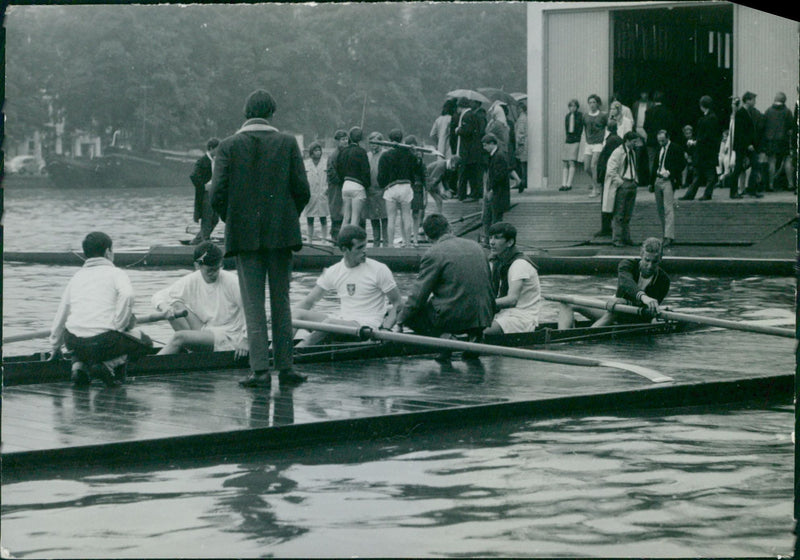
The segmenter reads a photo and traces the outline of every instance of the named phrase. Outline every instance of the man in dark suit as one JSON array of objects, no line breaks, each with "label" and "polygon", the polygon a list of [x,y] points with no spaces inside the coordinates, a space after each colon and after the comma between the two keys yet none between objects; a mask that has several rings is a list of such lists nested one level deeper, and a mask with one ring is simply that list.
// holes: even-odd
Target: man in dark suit
[{"label": "man in dark suit", "polygon": [[207,189],[210,188],[213,167],[212,163],[216,149],[220,142],[218,138],[212,137],[207,142],[206,153],[197,160],[190,178],[195,188],[194,209],[193,218],[195,223],[200,222],[200,230],[192,241],[194,246],[210,239],[211,233],[219,221],[219,217],[211,206],[209,194]]},{"label": "man in dark suit", "polygon": [[696,139],[687,141],[687,145],[696,147],[695,156],[695,167],[696,177],[684,196],[679,200],[693,200],[700,186],[705,184],[706,188],[700,200],[710,200],[717,180],[716,170],[721,138],[721,131],[719,121],[712,108],[713,100],[709,95],[703,95],[700,100],[700,108],[703,114],[698,121],[696,129]]},{"label": "man in dark suit", "polygon": [[483,216],[484,240],[488,245],[489,237],[489,228],[495,223],[502,221],[503,215],[510,206],[509,166],[506,153],[498,149],[498,139],[493,133],[486,133],[482,139],[482,147],[489,155],[489,161],[487,171],[484,197]]},{"label": "man in dark suit", "polygon": [[247,387],[269,387],[271,383],[268,361],[268,337],[265,307],[265,283],[269,281],[274,360],[281,384],[301,383],[305,377],[293,372],[293,335],[289,294],[292,254],[303,246],[298,218],[311,197],[300,148],[292,135],[281,133],[268,122],[276,107],[274,99],[265,90],[255,90],[247,99],[245,106],[246,121],[236,133],[221,142],[217,151],[211,197],[213,206],[225,223],[225,255],[235,257],[244,307],[249,345],[251,375],[239,383]]},{"label": "man in dark suit", "polygon": [[458,198],[462,201],[467,200],[467,183],[469,183],[469,198],[476,200],[481,196],[481,164],[482,160],[481,133],[481,123],[476,113],[470,106],[469,100],[465,98],[460,98],[457,105],[459,113],[456,117],[458,123],[455,129],[456,139],[456,153],[459,157],[461,165],[458,178]]},{"label": "man in dark suit", "polygon": [[657,153],[659,152],[660,145],[657,139],[657,133],[661,130],[666,130],[671,137],[675,132],[676,122],[671,110],[664,105],[664,94],[660,91],[656,91],[653,96],[653,105],[646,110],[646,114],[644,128],[646,132],[647,136],[646,144],[648,157],[648,165],[652,166]]},{"label": "man in dark suit", "polygon": [[597,181],[601,188],[601,229],[595,233],[594,237],[610,237],[612,234],[612,222],[613,212],[603,212],[603,202],[605,195],[605,178],[608,161],[615,149],[621,145],[623,141],[617,134],[618,130],[616,122],[612,120],[607,125],[608,134],[605,139],[597,163]]},{"label": "man in dark suit", "polygon": [[674,192],[679,186],[683,170],[686,164],[682,148],[671,142],[669,132],[663,129],[658,131],[656,137],[660,148],[654,159],[650,175],[652,182],[650,189],[655,193],[656,206],[662,229],[663,247],[667,247],[673,244],[675,236],[674,211]]},{"label": "man in dark suit", "polygon": [[[482,248],[474,241],[454,236],[446,218],[440,214],[432,214],[423,221],[423,230],[433,244],[422,257],[418,276],[411,294],[397,320],[398,324],[407,326],[420,334],[434,336],[449,334],[467,333],[472,341],[481,341],[483,330],[491,325],[494,312],[494,293],[488,259]],[[449,360],[449,352],[440,355],[440,360]],[[475,357],[465,353],[464,358]]]}]

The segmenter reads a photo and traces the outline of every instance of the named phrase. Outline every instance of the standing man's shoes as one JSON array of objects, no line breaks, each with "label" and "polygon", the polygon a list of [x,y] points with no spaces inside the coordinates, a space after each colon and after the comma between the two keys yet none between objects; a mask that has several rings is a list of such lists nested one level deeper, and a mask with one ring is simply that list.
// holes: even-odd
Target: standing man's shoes
[{"label": "standing man's shoes", "polygon": [[712,197],[710,196],[705,196],[705,195],[701,197],[697,200],[704,201],[712,200]]},{"label": "standing man's shoes", "polygon": [[299,385],[307,380],[307,376],[295,372],[291,369],[286,369],[280,371],[278,376],[280,385],[284,386],[293,385]]},{"label": "standing man's shoes", "polygon": [[259,371],[257,372],[253,372],[245,379],[239,381],[239,385],[246,388],[271,388],[271,374],[267,371]]},{"label": "standing man's shoes", "polygon": [[679,197],[679,200],[687,201],[691,201],[694,200],[694,197],[692,197],[684,195],[685,196]]}]

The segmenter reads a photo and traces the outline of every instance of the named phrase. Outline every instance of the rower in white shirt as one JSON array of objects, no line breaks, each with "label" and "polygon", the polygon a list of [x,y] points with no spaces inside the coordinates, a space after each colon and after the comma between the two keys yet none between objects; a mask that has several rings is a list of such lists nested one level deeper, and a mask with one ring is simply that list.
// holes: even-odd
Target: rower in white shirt
[{"label": "rower in white shirt", "polygon": [[[242,301],[238,280],[235,274],[222,269],[223,251],[212,242],[206,241],[196,246],[193,254],[195,271],[181,278],[169,287],[154,294],[151,301],[157,309],[168,313],[167,317],[176,333],[158,354],[173,354],[185,350],[203,352],[233,350],[237,359],[248,355],[248,345]],[[174,317],[185,311],[189,313],[184,317]]]},{"label": "rower in white shirt", "polygon": [[[347,225],[340,230],[337,243],[343,254],[343,260],[324,270],[311,291],[292,312],[293,318],[302,320],[347,325],[368,326],[374,329],[392,327],[403,303],[398,287],[389,268],[384,264],[366,257],[367,234],[363,228],[355,225]],[[340,299],[340,311],[336,316],[310,310],[328,291],[335,291]],[[327,333],[316,331],[300,342],[298,346],[319,344],[328,337]]]},{"label": "rower in white shirt", "polygon": [[52,349],[52,359],[58,358],[63,344],[72,352],[72,382],[77,386],[89,385],[92,378],[99,378],[109,387],[120,385],[125,380],[127,360],[147,353],[152,346],[152,341],[144,334],[134,329],[136,320],[132,312],[134,297],[132,285],[126,273],[113,265],[112,239],[106,234],[101,232],[91,232],[84,238],[82,245],[86,260],[82,268],[72,277],[63,293],[51,330],[50,342]]}]

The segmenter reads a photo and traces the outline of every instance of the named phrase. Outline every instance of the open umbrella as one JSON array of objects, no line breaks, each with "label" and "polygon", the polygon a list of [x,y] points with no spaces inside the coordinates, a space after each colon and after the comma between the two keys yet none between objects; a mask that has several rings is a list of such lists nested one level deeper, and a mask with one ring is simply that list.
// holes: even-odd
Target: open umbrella
[{"label": "open umbrella", "polygon": [[517,92],[509,94],[518,101],[527,100],[528,97],[526,93]]},{"label": "open umbrella", "polygon": [[478,91],[484,95],[492,101],[499,101],[506,104],[509,109],[509,114],[512,121],[516,121],[519,114],[519,109],[517,100],[510,94],[500,89],[487,87],[485,88],[478,88]]},{"label": "open umbrella", "polygon": [[464,97],[470,100],[480,101],[481,103],[490,104],[491,100],[484,95],[478,92],[473,90],[463,89],[458,89],[447,93],[447,97],[452,98],[459,98]]}]

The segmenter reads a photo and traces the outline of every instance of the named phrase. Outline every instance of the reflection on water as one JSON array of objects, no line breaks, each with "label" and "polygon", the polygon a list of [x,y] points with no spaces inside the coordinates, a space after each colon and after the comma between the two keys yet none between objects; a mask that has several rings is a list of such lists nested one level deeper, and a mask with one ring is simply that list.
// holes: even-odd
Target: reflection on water
[{"label": "reflection on water", "polygon": [[9,484],[3,487],[4,545],[21,558],[47,554],[60,557],[115,556],[141,557],[317,556],[480,556],[713,557],[790,555],[792,548],[792,407],[781,407],[766,411],[674,411],[669,416],[571,418],[486,425],[482,428],[383,441],[250,456],[102,476],[84,472],[63,472],[57,480]]}]

